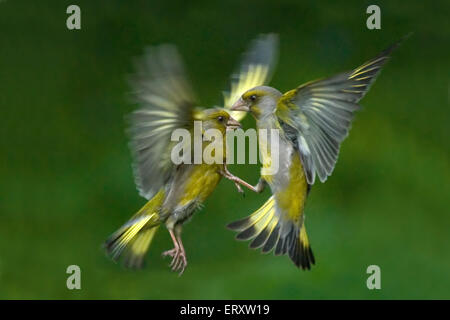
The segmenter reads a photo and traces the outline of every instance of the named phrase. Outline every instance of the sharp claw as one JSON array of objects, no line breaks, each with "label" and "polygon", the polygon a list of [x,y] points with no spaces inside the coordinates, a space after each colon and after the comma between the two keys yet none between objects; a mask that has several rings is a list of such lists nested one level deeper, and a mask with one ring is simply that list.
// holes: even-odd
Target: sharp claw
[{"label": "sharp claw", "polygon": [[173,249],[165,251],[161,254],[164,258],[165,257],[169,256],[173,257],[175,250],[176,249]]},{"label": "sharp claw", "polygon": [[177,269],[181,269],[178,276],[181,276],[184,272],[185,269],[187,265],[187,261],[185,255],[181,255],[180,258],[181,258],[180,261],[179,268]]},{"label": "sharp claw", "polygon": [[245,197],[245,193],[241,186],[236,182],[234,182],[236,187],[238,190],[238,192],[242,194],[244,199]]},{"label": "sharp claw", "polygon": [[179,269],[183,267],[182,266],[183,262],[181,257],[179,257],[176,267],[174,271],[176,271],[181,270]]},{"label": "sharp claw", "polygon": [[187,261],[185,253],[183,249],[174,247],[176,248],[169,250],[168,250],[162,253],[163,257],[167,256],[171,256],[172,257],[172,261],[170,262],[169,267],[173,271],[179,271],[178,277],[179,276],[181,276],[184,272],[185,269],[187,265]]},{"label": "sharp claw", "polygon": [[176,263],[178,259],[178,253],[176,253],[171,262],[169,266],[171,269],[172,267],[172,271],[176,270],[175,269]]},{"label": "sharp claw", "polygon": [[173,269],[173,271],[178,271],[180,267],[181,261],[180,257],[179,255],[176,263]]}]

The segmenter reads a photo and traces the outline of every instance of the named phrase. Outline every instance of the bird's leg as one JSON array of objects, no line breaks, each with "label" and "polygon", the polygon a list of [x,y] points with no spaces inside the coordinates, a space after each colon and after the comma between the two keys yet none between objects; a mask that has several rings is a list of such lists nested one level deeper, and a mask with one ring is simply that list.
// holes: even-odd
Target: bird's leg
[{"label": "bird's leg", "polygon": [[[228,171],[227,166],[227,164],[225,162],[223,169],[224,167],[224,170],[219,172],[221,175],[231,180],[229,177],[230,176],[234,176]],[[234,183],[239,193],[241,193],[245,196],[244,192],[239,183],[235,181],[234,182]]]},{"label": "bird's leg", "polygon": [[174,248],[170,250],[165,251],[161,254],[165,257],[166,256],[171,256],[173,259],[171,265],[172,265],[175,258],[177,252],[179,251],[180,247],[177,240],[173,230],[172,228],[168,229],[169,232],[171,237],[174,244]]},{"label": "bird's leg", "polygon": [[174,229],[175,229],[175,234],[171,229],[169,231],[174,242],[175,248],[171,250],[164,252],[163,255],[169,255],[173,258],[169,266],[174,271],[180,270],[179,276],[181,276],[185,269],[187,265],[186,253],[181,239],[181,225],[176,225]]},{"label": "bird's leg", "polygon": [[172,260],[169,266],[173,270],[171,271],[176,271],[180,270],[179,276],[183,273],[187,265],[186,253],[181,239],[181,234],[182,224],[174,224],[176,225],[170,224],[167,228],[174,244],[174,248],[170,250],[163,252],[162,256],[171,256]]},{"label": "bird's leg", "polygon": [[[259,193],[263,191],[266,183],[264,179],[260,178],[257,184],[258,185],[253,186],[236,176],[235,176],[229,172],[227,167],[225,164],[223,173],[222,174],[224,177],[232,181],[237,185],[242,185],[253,191],[257,193]],[[239,186],[238,190],[242,190]]]},{"label": "bird's leg", "polygon": [[240,193],[244,194],[244,190],[242,188],[239,183],[235,182],[234,183],[235,185],[239,193]]},{"label": "bird's leg", "polygon": [[182,242],[181,235],[182,226],[180,225],[176,225],[175,228],[176,238],[178,242],[179,246],[178,262],[173,266],[173,270],[180,270],[179,276],[181,276],[183,273],[187,265],[186,253]]}]

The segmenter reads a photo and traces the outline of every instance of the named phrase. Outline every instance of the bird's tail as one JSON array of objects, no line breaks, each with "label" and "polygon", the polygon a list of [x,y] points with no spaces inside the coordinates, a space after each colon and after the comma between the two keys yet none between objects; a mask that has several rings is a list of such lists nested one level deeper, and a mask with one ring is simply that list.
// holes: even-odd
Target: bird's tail
[{"label": "bird's tail", "polygon": [[108,255],[116,262],[123,256],[123,263],[125,267],[132,268],[141,268],[143,265],[144,257],[160,224],[159,210],[164,199],[164,192],[162,189],[138,211],[134,216],[115,232],[105,241],[104,246]]},{"label": "bird's tail", "polygon": [[274,196],[268,199],[264,205],[249,216],[243,219],[230,223],[227,227],[232,230],[239,232],[235,238],[239,240],[252,240],[249,247],[254,249],[261,248],[263,253],[267,253],[274,249],[275,255],[280,255],[287,254],[297,267],[304,269],[310,269],[315,262],[314,256],[310,246],[305,227],[303,221],[300,227],[291,221],[281,218],[276,212],[276,204]]}]

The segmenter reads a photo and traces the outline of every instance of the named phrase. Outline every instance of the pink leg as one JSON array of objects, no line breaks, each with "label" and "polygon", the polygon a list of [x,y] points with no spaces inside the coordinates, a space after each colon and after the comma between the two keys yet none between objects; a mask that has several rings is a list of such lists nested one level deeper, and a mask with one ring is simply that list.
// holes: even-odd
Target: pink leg
[{"label": "pink leg", "polygon": [[179,249],[179,245],[174,234],[173,230],[171,229],[169,229],[169,232],[171,237],[174,244],[174,248],[170,250],[165,251],[161,254],[165,257],[166,256],[170,256],[173,258],[175,257],[176,253]]},{"label": "pink leg", "polygon": [[178,258],[179,261],[178,262],[174,267],[175,269],[173,270],[180,270],[179,276],[181,276],[183,273],[187,265],[186,253],[182,242],[181,235],[181,228],[179,229],[180,231],[178,232],[177,233],[177,238],[180,248]]},{"label": "pink leg", "polygon": [[234,182],[235,184],[238,188],[239,192],[243,192],[239,185],[242,185],[253,191],[257,193],[259,193],[263,191],[265,186],[265,180],[261,179],[259,181],[257,185],[255,186],[250,185],[250,184],[229,172],[227,167],[225,164],[224,168],[224,172],[222,174],[224,177]]},{"label": "pink leg", "polygon": [[170,235],[174,244],[174,248],[170,250],[163,252],[162,256],[171,256],[172,260],[169,266],[172,268],[172,271],[176,271],[180,270],[179,276],[181,276],[187,266],[187,262],[185,250],[181,238],[181,226],[176,226],[175,228],[176,236],[172,229],[169,230]]}]

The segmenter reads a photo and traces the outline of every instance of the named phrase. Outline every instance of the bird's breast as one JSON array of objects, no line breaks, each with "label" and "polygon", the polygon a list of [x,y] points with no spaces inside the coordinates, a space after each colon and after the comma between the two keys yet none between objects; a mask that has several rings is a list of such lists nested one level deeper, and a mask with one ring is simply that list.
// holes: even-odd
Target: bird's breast
[{"label": "bird's breast", "polygon": [[[265,139],[260,136],[259,139],[259,146],[262,165],[261,172],[261,176],[271,187],[274,193],[276,188],[284,188],[284,186],[290,179],[290,170],[292,163],[292,157],[295,151],[292,145],[282,137],[280,137],[274,141],[271,139]],[[278,144],[275,147],[274,143]]]},{"label": "bird's breast", "polygon": [[184,206],[188,205],[193,201],[201,203],[210,195],[217,185],[221,178],[218,165],[200,164],[196,165],[193,165],[189,174],[185,182],[183,187],[183,191],[179,200],[179,206]]},{"label": "bird's breast", "polygon": [[301,161],[298,153],[293,153],[290,165],[287,171],[288,174],[285,181],[279,183],[279,185],[272,189],[275,196],[276,202],[278,207],[287,218],[297,223],[301,223],[301,219],[307,195],[307,191],[308,185]]}]

